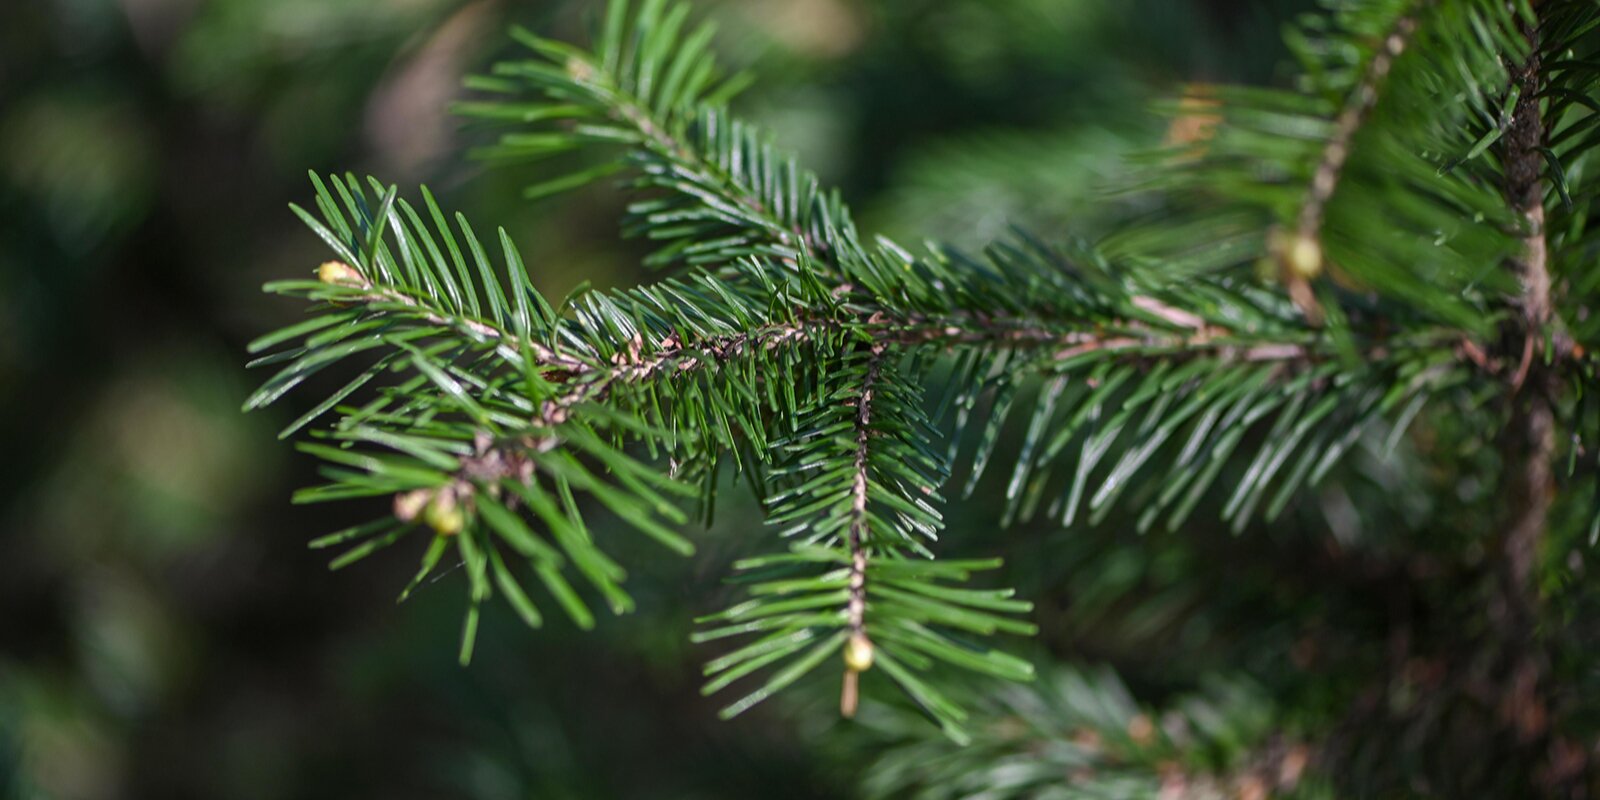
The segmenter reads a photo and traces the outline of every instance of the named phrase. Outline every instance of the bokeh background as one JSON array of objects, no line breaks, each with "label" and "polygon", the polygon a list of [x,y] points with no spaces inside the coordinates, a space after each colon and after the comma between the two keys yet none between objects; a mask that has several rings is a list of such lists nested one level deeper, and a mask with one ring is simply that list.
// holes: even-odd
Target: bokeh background
[{"label": "bokeh background", "polygon": [[[583,635],[560,623],[529,633],[500,607],[488,612],[473,666],[455,665],[462,590],[459,573],[429,585],[401,607],[392,601],[416,563],[398,550],[332,575],[308,539],[382,511],[379,506],[292,507],[289,492],[314,480],[311,462],[274,437],[314,392],[260,414],[238,410],[257,376],[244,370],[246,341],[299,315],[296,304],[258,293],[265,280],[309,274],[324,252],[285,208],[310,196],[305,170],[368,172],[406,187],[427,183],[480,226],[505,225],[521,245],[541,288],[558,297],[584,279],[602,287],[638,281],[638,247],[617,234],[618,194],[603,189],[529,205],[518,198],[527,173],[482,171],[463,156],[478,136],[446,113],[463,78],[505,51],[510,23],[581,39],[602,4],[593,0],[3,0],[0,4],[0,798],[654,798],[847,797],[858,791],[863,752],[840,744],[836,719],[809,710],[807,695],[724,724],[696,690],[701,651],[686,642],[693,616],[719,607],[727,564],[766,536],[750,502],[731,492],[712,529],[691,531],[703,553],[683,562],[640,546],[628,560],[642,611]],[[1129,210],[1103,191],[1127,169],[1124,158],[1170,135],[1149,104],[1187,81],[1281,81],[1278,27],[1308,2],[1199,0],[700,0],[723,23],[722,50],[763,78],[738,104],[845,194],[867,230],[978,246],[1019,222],[1051,236],[1094,235]],[[1075,587],[1074,569],[1118,564],[1120,587],[1160,582],[1238,544],[1202,530],[1152,564],[1100,533],[1021,528],[996,538],[982,494],[953,510],[950,549],[1009,553],[1013,580],[1040,602],[1041,654],[1115,666],[1137,684],[1161,691],[1172,653],[1150,643],[1194,636],[1200,597],[1180,597],[1186,624],[1140,616]],[[812,693],[825,711],[833,689]]]}]

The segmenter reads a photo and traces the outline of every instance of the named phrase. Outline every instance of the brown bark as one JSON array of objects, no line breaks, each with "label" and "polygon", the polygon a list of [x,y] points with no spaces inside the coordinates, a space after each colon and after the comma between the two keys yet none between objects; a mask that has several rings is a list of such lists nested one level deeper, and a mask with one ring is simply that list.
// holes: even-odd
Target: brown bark
[{"label": "brown bark", "polygon": [[1530,33],[1535,49],[1515,73],[1519,94],[1510,126],[1504,136],[1506,199],[1527,226],[1521,254],[1510,264],[1520,281],[1519,314],[1506,331],[1506,350],[1519,354],[1520,365],[1512,377],[1510,420],[1503,443],[1507,516],[1503,523],[1499,549],[1500,597],[1506,608],[1496,610],[1502,617],[1504,632],[1515,638],[1524,638],[1530,633],[1537,606],[1534,572],[1554,489],[1553,460],[1555,448],[1554,414],[1550,399],[1550,377],[1537,358],[1551,309],[1551,283],[1546,242],[1542,145],[1546,134],[1539,101],[1540,58],[1535,34]]},{"label": "brown bark", "polygon": [[1502,344],[1508,361],[1515,353],[1521,362],[1509,381],[1510,421],[1502,440],[1503,492],[1507,513],[1501,527],[1495,573],[1495,608],[1490,609],[1501,647],[1496,685],[1500,697],[1495,712],[1510,743],[1535,762],[1540,790],[1553,797],[1585,797],[1589,756],[1560,735],[1551,723],[1561,710],[1554,708],[1549,661],[1536,633],[1540,614],[1538,567],[1556,487],[1553,463],[1556,449],[1555,376],[1544,364],[1543,343],[1551,318],[1551,278],[1545,228],[1543,147],[1547,133],[1539,102],[1541,63],[1537,30],[1529,30],[1531,53],[1514,75],[1520,93],[1504,141],[1505,189],[1509,206],[1521,216],[1526,231],[1520,255],[1510,263],[1520,283],[1517,314],[1505,329]]}]

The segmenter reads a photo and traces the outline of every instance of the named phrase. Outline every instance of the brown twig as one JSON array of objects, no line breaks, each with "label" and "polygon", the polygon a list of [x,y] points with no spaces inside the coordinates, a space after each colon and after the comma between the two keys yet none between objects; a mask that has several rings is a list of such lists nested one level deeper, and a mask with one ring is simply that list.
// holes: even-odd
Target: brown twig
[{"label": "brown twig", "polygon": [[1381,87],[1417,29],[1417,20],[1411,16],[1402,16],[1395,24],[1371,59],[1360,81],[1334,121],[1333,132],[1322,151],[1298,214],[1292,236],[1279,236],[1273,245],[1283,279],[1293,300],[1311,324],[1320,326],[1323,314],[1309,282],[1322,271],[1325,257],[1320,236],[1328,205],[1338,188],[1355,137],[1377,104]]},{"label": "brown twig", "polygon": [[[849,595],[845,611],[850,647],[867,652],[869,663],[871,643],[865,626],[867,553],[866,544],[869,533],[868,501],[869,487],[869,448],[873,397],[887,346],[881,343],[874,346],[856,403],[856,448],[853,465],[854,475],[851,493],[851,520],[848,531],[847,544],[850,555],[848,586]],[[841,715],[847,719],[855,716],[858,700],[859,663],[849,663],[844,674],[840,705]]]},{"label": "brown twig", "polygon": [[1328,204],[1337,189],[1350,153],[1353,139],[1375,107],[1383,84],[1397,59],[1404,51],[1417,28],[1417,20],[1406,15],[1398,20],[1369,63],[1361,81],[1349,97],[1334,123],[1334,132],[1324,147],[1296,221],[1296,233],[1312,240],[1318,239]]}]

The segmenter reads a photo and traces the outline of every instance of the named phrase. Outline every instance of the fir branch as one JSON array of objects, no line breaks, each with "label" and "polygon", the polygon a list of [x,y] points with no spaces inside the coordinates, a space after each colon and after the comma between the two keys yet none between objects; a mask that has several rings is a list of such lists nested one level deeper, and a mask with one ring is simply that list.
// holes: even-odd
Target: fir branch
[{"label": "fir branch", "polygon": [[1322,306],[1334,320],[1349,318],[1358,306],[1350,295],[1374,294],[1386,302],[1377,313],[1388,318],[1419,314],[1487,339],[1492,335],[1484,293],[1504,286],[1492,275],[1486,285],[1482,261],[1513,252],[1518,222],[1506,210],[1496,165],[1480,157],[1504,132],[1490,103],[1503,95],[1508,60],[1524,59],[1527,46],[1517,29],[1517,4],[1486,0],[1384,2],[1339,4],[1327,17],[1292,32],[1289,42],[1306,68],[1298,91],[1218,88],[1211,91],[1220,121],[1200,143],[1187,145],[1146,183],[1168,210],[1155,225],[1132,227],[1109,240],[1112,254],[1144,257],[1191,275],[1220,272],[1258,263],[1285,284],[1295,303],[1315,320]]},{"label": "fir branch", "polygon": [[[687,146],[678,139],[665,133],[662,127],[667,123],[654,119],[636,103],[626,102],[615,107],[615,113],[632,125],[664,155],[712,178],[708,182],[719,199],[729,204],[744,208],[761,221],[774,238],[774,245],[790,248],[811,259],[822,259],[823,253],[816,236],[805,230],[796,220],[780,218],[727,168],[703,156],[700,151]],[[708,109],[701,124],[714,130],[715,112]]]},{"label": "fir branch", "polygon": [[[756,605],[732,608],[705,640],[763,632],[768,638],[713,662],[708,692],[781,661],[762,687],[725,709],[734,715],[798,679],[838,647],[847,650],[841,711],[854,711],[856,674],[876,662],[959,739],[961,714],[918,675],[936,660],[1020,681],[1030,673],[1017,659],[949,639],[941,627],[983,634],[1032,630],[1007,616],[1029,608],[1009,595],[938,583],[964,580],[974,568],[915,567],[942,523],[933,505],[951,456],[937,452],[918,390],[926,359],[1014,357],[1015,377],[1084,375],[1087,389],[1039,456],[1041,463],[1062,456],[1088,410],[1114,400],[1125,383],[1124,410],[1089,438],[1062,518],[1069,520],[1086,488],[1097,511],[1107,508],[1149,456],[1188,419],[1196,419],[1184,459],[1208,452],[1218,465],[1246,428],[1274,411],[1285,436],[1258,452],[1254,478],[1240,485],[1229,513],[1245,520],[1280,466],[1292,465],[1272,507],[1279,509],[1293,488],[1320,475],[1376,415],[1427,392],[1443,365],[1423,366],[1440,342],[1427,336],[1370,338],[1359,351],[1375,366],[1343,384],[1329,381],[1342,352],[1339,341],[1302,325],[1286,307],[1219,280],[1163,288],[1142,286],[1093,261],[1071,267],[1036,246],[998,247],[985,265],[938,253],[916,259],[886,244],[875,255],[859,251],[841,261],[848,283],[802,259],[793,270],[756,257],[625,291],[591,292],[558,313],[536,293],[507,241],[508,287],[495,278],[463,220],[481,286],[450,278],[446,228],[412,224],[390,252],[377,224],[345,220],[320,193],[324,238],[358,259],[292,291],[332,302],[333,315],[265,338],[273,345],[306,333],[305,344],[282,355],[321,365],[355,353],[318,330],[395,330],[375,343],[418,374],[364,407],[342,407],[331,437],[396,450],[401,459],[318,448],[316,454],[366,472],[337,469],[307,499],[392,494],[398,530],[362,541],[348,558],[360,558],[419,524],[460,542],[471,564],[473,610],[496,586],[532,621],[537,609],[507,573],[494,574],[501,544],[535,560],[535,573],[580,625],[593,625],[592,616],[560,578],[558,561],[518,516],[532,513],[615,610],[630,608],[620,569],[583,537],[572,493],[589,493],[644,533],[684,553],[689,544],[654,519],[682,520],[682,514],[652,486],[663,478],[622,450],[632,440],[669,459],[675,476],[715,481],[717,459],[734,453],[755,484],[780,486],[768,499],[773,521],[811,532],[801,546],[833,548],[784,565],[838,564],[842,572],[758,583]],[[1094,490],[1087,478],[1106,442],[1126,428],[1144,439]],[[1166,494],[1149,511],[1177,506],[1176,521],[1216,474],[1209,465],[1184,494]],[[1157,398],[1191,400],[1171,421],[1126,424]],[[817,604],[836,604],[837,616],[797,610]],[[322,404],[330,409],[376,372]],[[985,385],[975,370],[962,393]],[[847,449],[830,437],[852,430]]]},{"label": "fir branch", "polygon": [[1334,121],[1333,130],[1313,170],[1311,180],[1297,217],[1294,237],[1288,244],[1280,244],[1278,256],[1284,282],[1292,298],[1313,325],[1321,325],[1323,316],[1310,285],[1310,279],[1322,271],[1321,232],[1328,204],[1336,191],[1355,136],[1377,103],[1382,85],[1397,58],[1402,54],[1417,26],[1417,21],[1411,16],[1402,16],[1370,59],[1362,78],[1347,98],[1344,107]]},{"label": "fir branch", "polygon": [[[842,202],[726,110],[704,31],[679,38],[687,8],[651,0],[633,15],[618,0],[593,53],[522,33],[536,59],[499,65],[475,86],[509,96],[462,111],[518,127],[487,154],[508,160],[602,153],[614,161],[558,178],[558,189],[630,170],[629,232],[667,243],[651,261],[687,265],[679,274],[632,290],[588,292],[558,310],[542,299],[506,236],[503,280],[459,216],[467,256],[429,196],[432,225],[380,184],[377,211],[354,178],[318,190],[320,220],[300,212],[351,272],[284,288],[322,305],[312,320],[265,338],[262,347],[301,341],[261,361],[291,363],[251,403],[270,403],[318,368],[367,352],[381,360],[317,407],[339,417],[308,450],[327,460],[330,483],[301,494],[305,500],[391,495],[396,519],[350,533],[353,561],[423,525],[435,534],[417,580],[431,573],[448,543],[460,548],[471,588],[466,658],[479,604],[498,589],[532,625],[541,617],[501,554],[524,556],[554,599],[584,628],[595,620],[562,571],[573,567],[621,614],[633,603],[620,588],[625,572],[587,536],[576,496],[584,493],[648,536],[681,553],[692,549],[670,526],[688,519],[671,495],[699,494],[709,510],[720,462],[733,459],[791,545],[789,551],[741,562],[751,599],[704,619],[697,641],[752,637],[707,665],[707,694],[761,673],[761,683],[722,712],[732,717],[799,680],[844,648],[841,713],[857,712],[859,674],[874,664],[958,740],[967,714],[925,678],[940,663],[1018,681],[1033,675],[1027,663],[956,634],[1031,633],[1011,592],[961,585],[995,563],[939,561],[929,547],[944,524],[937,503],[968,425],[981,426],[966,492],[977,486],[1020,392],[1033,394],[1023,442],[1005,491],[1006,520],[1042,507],[1069,524],[1084,510],[1096,522],[1126,493],[1142,508],[1137,525],[1180,525],[1213,485],[1232,485],[1221,512],[1239,528],[1260,514],[1271,520],[1381,422],[1395,440],[1426,403],[1467,379],[1485,329],[1483,293],[1464,256],[1496,252],[1500,231],[1461,219],[1484,199],[1476,177],[1446,176],[1385,137],[1380,113],[1472,73],[1398,60],[1413,35],[1436,43],[1487,19],[1490,43],[1506,11],[1487,0],[1427,6],[1437,27],[1395,16],[1395,5],[1349,11],[1359,33],[1381,19],[1392,26],[1354,85],[1339,84],[1344,111],[1280,97],[1268,104],[1273,126],[1321,133],[1293,141],[1284,175],[1308,170],[1312,187],[1272,186],[1274,213],[1299,205],[1303,228],[1344,252],[1336,261],[1375,282],[1379,301],[1341,296],[1320,328],[1277,292],[1256,286],[1236,270],[1167,270],[1088,246],[1065,254],[1021,235],[976,257],[945,250],[914,254],[887,240],[863,241]],[[1213,142],[1222,192],[1255,193],[1258,175],[1246,168],[1282,154],[1252,136]],[[1358,235],[1371,196],[1396,173],[1412,214],[1374,248]],[[935,363],[950,374],[942,405],[956,420],[946,445],[921,395]],[[377,397],[363,406],[340,405],[372,381]],[[1485,42],[1474,41],[1455,66],[1478,64]],[[669,464],[667,476],[629,450]],[[1064,486],[1051,486],[1056,467],[1071,470]],[[1240,460],[1238,480],[1217,478]],[[1449,141],[1434,129],[1414,141]],[[1348,35],[1362,53],[1372,37]]]},{"label": "fir branch", "polygon": [[714,370],[747,353],[807,342],[818,336],[838,329],[839,325],[832,321],[801,321],[791,323],[767,325],[751,331],[684,341],[679,332],[670,333],[658,343],[654,354],[646,356],[640,352],[641,341],[635,340],[625,354],[619,353],[612,364],[598,366],[554,353],[558,363],[575,363],[580,365],[550,398],[545,400],[532,421],[534,425],[557,425],[567,420],[575,407],[582,403],[601,403],[616,385],[643,383],[666,374],[682,375],[704,369]]},{"label": "fir branch", "polygon": [[872,643],[866,632],[868,549],[870,521],[868,514],[870,469],[868,463],[873,395],[887,347],[881,343],[873,346],[856,404],[855,435],[856,447],[853,465],[853,484],[851,490],[851,514],[847,543],[850,561],[847,585],[849,597],[846,607],[846,623],[850,636],[847,645],[855,653],[860,653],[855,662],[848,665],[844,675],[840,704],[841,715],[846,718],[854,718],[858,703],[858,677],[863,665],[870,666]]},{"label": "fir branch", "polygon": [[1297,233],[1306,239],[1317,240],[1323,223],[1327,204],[1336,190],[1345,164],[1348,159],[1353,139],[1377,103],[1382,85],[1396,59],[1402,54],[1418,24],[1412,16],[1403,16],[1395,24],[1392,32],[1383,37],[1382,44],[1369,61],[1364,75],[1348,98],[1333,125],[1333,130],[1313,171],[1311,180],[1297,218]]},{"label": "fir branch", "polygon": [[470,85],[504,98],[458,104],[457,113],[517,129],[478,155],[503,163],[566,154],[603,153],[610,159],[601,167],[585,166],[527,189],[530,198],[568,190],[626,170],[634,175],[630,184],[644,196],[630,207],[624,230],[667,242],[648,262],[658,265],[677,263],[721,265],[748,255],[770,256],[792,267],[802,260],[827,265],[837,245],[832,240],[854,236],[846,212],[837,197],[823,193],[814,174],[798,169],[792,158],[776,153],[750,126],[729,116],[723,107],[744,82],[737,74],[716,85],[720,67],[709,49],[710,22],[680,38],[687,6],[648,1],[633,15],[625,2],[612,2],[606,16],[612,31],[589,52],[518,30],[514,36],[535,54],[535,60],[497,64],[492,77],[474,79]]},{"label": "fir branch", "polygon": [[[341,302],[370,306],[381,315],[384,305],[399,306],[403,313],[413,313],[421,319],[436,325],[453,327],[484,339],[499,342],[506,342],[516,338],[500,327],[482,320],[451,313],[434,303],[414,296],[394,287],[378,286],[358,269],[340,261],[330,261],[318,266],[319,279],[325,283],[358,289],[362,292]],[[567,357],[537,342],[528,342],[526,346],[541,365],[556,368],[575,374],[585,374],[590,366],[583,361]]]}]

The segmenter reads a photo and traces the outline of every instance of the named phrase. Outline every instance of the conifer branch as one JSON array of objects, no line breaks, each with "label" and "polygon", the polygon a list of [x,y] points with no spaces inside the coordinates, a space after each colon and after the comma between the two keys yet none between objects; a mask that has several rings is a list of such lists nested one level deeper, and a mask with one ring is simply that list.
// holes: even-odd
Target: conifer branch
[{"label": "conifer branch", "polygon": [[1310,285],[1310,280],[1321,272],[1323,257],[1321,231],[1329,202],[1337,189],[1355,137],[1377,103],[1384,83],[1396,59],[1400,57],[1417,27],[1417,20],[1410,15],[1400,17],[1370,59],[1362,78],[1346,99],[1345,105],[1333,122],[1333,133],[1322,150],[1297,217],[1294,237],[1286,243],[1280,243],[1278,257],[1285,283],[1291,297],[1314,326],[1322,324],[1323,315]]},{"label": "conifer branch", "polygon": [[[454,327],[478,337],[498,342],[508,341],[514,338],[499,326],[471,317],[455,314],[393,287],[379,286],[360,270],[343,262],[331,261],[318,266],[319,279],[325,283],[359,289],[363,292],[342,302],[371,306],[381,314],[385,305],[397,306],[408,314],[413,313],[421,319],[437,325]],[[563,356],[554,349],[535,342],[530,342],[526,345],[541,364],[578,374],[589,371],[585,362]]]},{"label": "conifer branch", "polygon": [[[1398,57],[1416,35],[1444,40],[1505,9],[1488,0],[1432,5],[1455,26],[1426,32],[1392,5],[1350,15],[1390,26],[1377,38],[1366,27],[1342,40],[1366,55],[1364,75],[1340,75],[1312,108],[1292,97],[1269,110],[1276,129],[1326,132],[1254,152],[1262,136],[1212,143],[1225,174],[1216,189],[1263,197],[1315,246],[1346,247],[1336,260],[1380,288],[1380,299],[1327,310],[1337,325],[1308,325],[1305,298],[1256,285],[1239,271],[1164,269],[1174,262],[1083,247],[1063,252],[1018,234],[975,257],[936,248],[914,254],[885,239],[863,240],[838,198],[723,107],[737,79],[718,85],[706,27],[680,38],[687,7],[650,0],[635,14],[615,0],[594,52],[520,33],[535,58],[502,65],[472,85],[503,96],[461,111],[515,127],[485,154],[510,160],[607,156],[529,191],[533,196],[623,173],[635,193],[625,232],[664,243],[649,262],[685,268],[651,285],[582,294],[558,310],[543,300],[505,234],[503,278],[460,217],[455,232],[427,196],[432,224],[380,184],[377,211],[354,178],[317,188],[321,220],[300,212],[351,272],[278,287],[314,302],[317,317],[258,341],[260,349],[301,340],[258,361],[286,365],[250,403],[263,406],[326,365],[366,352],[380,359],[293,427],[331,410],[338,418],[306,449],[327,461],[329,484],[302,492],[302,500],[390,495],[395,517],[326,540],[356,543],[341,566],[424,526],[435,534],[417,580],[431,573],[448,544],[459,547],[472,590],[462,658],[467,657],[478,604],[498,590],[531,625],[542,618],[501,554],[524,556],[552,597],[583,628],[594,616],[562,575],[574,569],[619,613],[631,608],[620,567],[587,536],[577,496],[586,495],[643,533],[682,553],[692,547],[669,526],[688,519],[672,495],[695,496],[709,510],[727,460],[748,478],[788,550],[741,561],[750,599],[704,619],[696,641],[745,640],[706,665],[707,694],[751,677],[760,683],[723,710],[732,717],[795,682],[844,649],[841,713],[856,713],[859,673],[875,664],[957,740],[966,714],[926,678],[938,663],[1021,681],[1032,667],[961,634],[1031,633],[1027,602],[965,582],[997,562],[935,559],[942,491],[964,441],[977,441],[965,492],[978,485],[1013,408],[1032,408],[1003,496],[1007,521],[1045,508],[1064,523],[1101,519],[1124,493],[1142,508],[1136,525],[1180,525],[1212,487],[1229,485],[1221,514],[1236,527],[1281,513],[1381,422],[1393,422],[1393,440],[1436,394],[1463,381],[1486,333],[1480,276],[1463,264],[1494,250],[1501,231],[1458,218],[1477,209],[1483,187],[1469,180],[1426,184],[1414,149],[1383,145],[1351,153],[1358,130],[1382,118],[1377,93],[1436,91],[1439,77]],[[1329,236],[1368,205],[1344,201],[1392,171],[1406,175],[1409,216],[1387,237]],[[1272,174],[1312,175],[1311,187],[1261,186],[1253,164],[1275,158]],[[928,379],[949,373],[939,418],[923,400]],[[362,406],[344,404],[370,381],[376,397]],[[1470,41],[1464,60],[1476,64],[1484,41]]]},{"label": "conifer branch", "polygon": [[736,178],[720,165],[716,164],[665,131],[666,121],[655,119],[634,100],[618,104],[614,113],[632,125],[666,156],[712,177],[710,183],[719,199],[729,204],[744,208],[764,223],[775,240],[773,244],[792,248],[808,257],[819,260],[823,257],[815,237],[793,221],[780,218]]},{"label": "conifer branch", "polygon": [[554,396],[544,401],[532,422],[536,426],[557,425],[567,420],[574,407],[584,403],[602,402],[613,387],[625,384],[638,384],[666,375],[680,375],[703,369],[716,369],[752,350],[758,351],[804,342],[839,327],[836,322],[821,320],[769,325],[746,332],[686,341],[674,332],[657,344],[654,354],[647,356],[641,354],[642,341],[635,340],[627,351],[617,354],[612,364],[598,366],[562,356],[556,351],[551,351],[554,363],[576,363],[580,365],[570,375],[581,380],[564,382]]},{"label": "conifer branch", "polygon": [[[1113,240],[1116,251],[1158,259],[1187,274],[1226,271],[1254,261],[1274,273],[1307,319],[1316,324],[1319,308],[1342,289],[1374,293],[1397,306],[1379,311],[1382,316],[1419,312],[1488,341],[1493,335],[1483,299],[1483,259],[1509,255],[1517,245],[1496,167],[1479,158],[1498,138],[1511,110],[1493,107],[1511,64],[1524,58],[1528,43],[1517,33],[1518,4],[1487,0],[1395,0],[1379,3],[1341,4],[1316,24],[1296,30],[1289,41],[1307,68],[1297,91],[1212,89],[1220,123],[1210,128],[1203,145],[1148,182],[1183,219],[1121,233]],[[1313,295],[1311,283],[1336,264],[1332,285]],[[1322,309],[1336,324],[1349,309]],[[1195,232],[1195,236],[1172,236],[1173,229]]]},{"label": "conifer branch", "polygon": [[[742,73],[718,81],[722,70],[707,45],[715,26],[706,22],[686,36],[679,36],[688,7],[646,2],[632,22],[631,39],[612,28],[592,53],[518,29],[513,35],[537,56],[535,60],[497,64],[493,76],[471,80],[474,87],[508,96],[508,100],[457,104],[457,113],[519,128],[478,154],[500,162],[538,160],[579,150],[611,150],[613,159],[600,167],[587,166],[528,188],[527,195],[537,197],[571,189],[623,171],[632,171],[631,185],[644,196],[630,207],[624,228],[668,243],[647,262],[658,266],[673,263],[724,265],[739,257],[761,254],[794,268],[802,259],[824,267],[832,256],[830,238],[851,235],[848,216],[838,198],[824,195],[815,177],[782,158],[747,125],[726,115],[724,105],[745,83]],[[607,16],[621,26],[628,17],[625,3],[613,2]],[[530,94],[539,99],[529,102],[510,102]]]},{"label": "conifer branch", "polygon": [[858,656],[846,668],[840,702],[841,715],[846,718],[854,717],[857,709],[859,667],[870,666],[872,644],[866,630],[868,551],[870,521],[868,513],[869,491],[869,452],[873,395],[887,347],[881,343],[873,347],[856,403],[854,472],[851,493],[851,510],[847,543],[850,560],[847,585],[849,597],[846,607],[846,623],[849,633],[847,654]]},{"label": "conifer branch", "polygon": [[881,747],[865,782],[871,797],[990,798],[994,800],[1102,800],[1106,798],[1157,798],[1171,800],[1321,796],[1310,762],[1310,749],[1302,742],[1275,733],[1279,713],[1263,689],[1243,678],[1217,678],[1159,708],[1142,707],[1115,673],[1106,668],[1057,667],[1035,685],[998,687],[956,687],[974,712],[974,741],[961,747],[907,724],[901,713],[887,712],[862,724]]},{"label": "conifer branch", "polygon": [[1345,105],[1333,123],[1333,133],[1324,146],[1297,217],[1297,234],[1309,240],[1317,240],[1323,223],[1327,204],[1335,192],[1349,156],[1353,140],[1379,99],[1382,86],[1395,60],[1402,54],[1417,26],[1416,18],[1409,16],[1402,16],[1369,61],[1363,77],[1347,99]]}]

